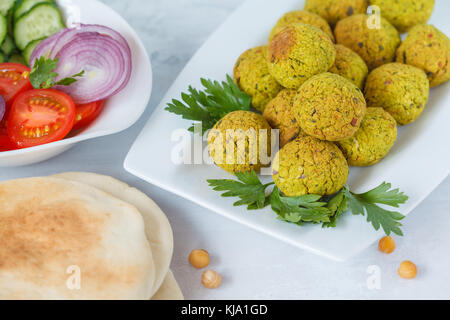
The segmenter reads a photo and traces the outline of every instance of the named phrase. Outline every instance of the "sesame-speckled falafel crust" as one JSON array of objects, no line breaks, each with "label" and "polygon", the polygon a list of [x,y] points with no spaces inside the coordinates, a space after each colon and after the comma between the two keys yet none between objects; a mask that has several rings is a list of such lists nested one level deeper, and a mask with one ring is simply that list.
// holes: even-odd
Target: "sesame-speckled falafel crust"
[{"label": "sesame-speckled falafel crust", "polygon": [[[256,113],[248,111],[236,111],[228,114],[214,125],[208,136],[208,147],[211,158],[213,159],[217,166],[232,174],[239,172],[248,172],[253,170],[258,173],[262,167],[270,165],[261,163],[261,157],[271,156],[271,127],[263,117]],[[257,144],[255,150],[250,139],[244,135],[250,130],[254,130],[256,136],[253,142]],[[227,130],[235,130],[235,136],[231,136],[227,134]],[[261,144],[263,133],[266,137],[267,145]],[[239,144],[245,141],[243,152],[239,148]],[[231,154],[227,153],[227,146],[233,150]],[[265,133],[259,131],[266,130]],[[229,157],[232,161],[228,161]],[[251,151],[256,150],[256,152]]]},{"label": "sesame-speckled falafel crust", "polygon": [[337,44],[339,45],[335,45],[336,51],[336,58],[335,63],[329,72],[339,75],[349,80],[354,84],[361,89],[365,88],[364,87],[365,80],[368,74],[368,68],[366,64],[362,58],[356,53],[352,50],[342,45]]},{"label": "sesame-speckled falafel crust", "polygon": [[294,139],[299,135],[301,130],[293,112],[293,106],[297,91],[290,89],[284,89],[272,100],[268,103],[263,115],[273,129],[279,129],[280,146],[282,147]]},{"label": "sesame-speckled falafel crust", "polygon": [[368,16],[364,14],[357,14],[342,20],[338,22],[334,31],[337,43],[348,47],[361,56],[368,66],[369,71],[381,65],[394,61],[397,49],[401,41],[398,31],[385,19],[381,17],[381,26],[379,29],[375,28],[369,28],[367,22]]},{"label": "sesame-speckled falafel crust", "polygon": [[315,26],[319,28],[328,35],[334,43],[334,35],[327,21],[318,15],[314,13],[302,10],[298,10],[296,11],[292,11],[285,14],[280,18],[275,26],[272,30],[269,37],[269,41],[281,30],[288,25],[294,23],[302,23]]},{"label": "sesame-speckled falafel crust", "polygon": [[447,36],[432,25],[419,25],[412,28],[403,42],[398,49],[396,61],[414,66],[424,70],[428,77],[431,87],[435,87],[450,80],[450,41]]},{"label": "sesame-speckled falafel crust", "polygon": [[395,27],[401,32],[406,32],[412,27],[418,24],[423,24],[428,21],[433,11],[435,0],[370,0],[372,5],[375,5],[379,7],[381,11],[381,15],[385,18]]},{"label": "sesame-speckled falafel crust", "polygon": [[273,167],[273,179],[277,187],[287,196],[300,196],[308,194],[322,195],[332,195],[339,191],[344,186],[347,181],[349,172],[349,168],[346,160],[340,149],[334,143],[319,140],[309,136],[301,136],[288,144],[278,152],[274,160]]},{"label": "sesame-speckled falafel crust", "polygon": [[266,56],[267,54],[267,46],[261,46],[245,51],[238,59],[234,68],[234,79],[242,91],[248,94],[252,99],[252,106],[259,111],[263,112],[267,103],[277,95],[279,91],[283,89],[281,85],[273,78],[268,69]]},{"label": "sesame-speckled falafel crust", "polygon": [[367,78],[365,90],[365,95],[368,107],[382,107],[393,116],[400,125],[405,125],[413,122],[420,116],[424,109],[428,100],[429,94],[429,83],[425,73],[421,70],[415,67],[399,63],[391,63],[382,66],[372,71]]},{"label": "sesame-speckled falafel crust", "polygon": [[297,89],[308,79],[314,75],[328,71],[334,63],[336,52],[333,43],[327,35],[317,27],[300,23],[288,25],[284,28],[270,41],[267,55],[269,70],[272,75],[284,88]]},{"label": "sesame-speckled falafel crust", "polygon": [[350,166],[356,166],[360,167],[365,166],[370,166],[375,164],[382,160],[389,152],[395,143],[397,136],[397,124],[394,118],[382,108],[367,108],[367,113],[362,123],[360,128],[352,138],[338,142],[338,144],[347,160]]},{"label": "sesame-speckled falafel crust", "polygon": [[367,0],[338,0],[340,1],[332,0],[306,0],[305,6],[305,10],[315,13],[319,15],[326,20],[329,24],[334,25],[340,20],[352,15],[360,13],[365,13],[368,5]]},{"label": "sesame-speckled falafel crust", "polygon": [[324,73],[315,76],[308,80],[299,90],[294,103],[294,112],[299,123],[303,131],[307,134],[322,140],[335,141],[343,140],[352,137],[358,130],[366,112],[366,103],[361,90],[348,80],[338,75],[330,73]]}]

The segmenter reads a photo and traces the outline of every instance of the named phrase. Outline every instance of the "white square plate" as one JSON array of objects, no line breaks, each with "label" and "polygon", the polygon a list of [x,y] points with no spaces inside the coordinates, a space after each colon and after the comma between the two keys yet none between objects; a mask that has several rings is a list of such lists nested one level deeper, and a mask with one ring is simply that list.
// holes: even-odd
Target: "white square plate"
[{"label": "white square plate", "polygon": [[[335,229],[324,229],[315,225],[299,227],[279,221],[270,209],[250,213],[243,207],[233,207],[235,199],[223,198],[208,186],[206,179],[216,179],[231,178],[229,174],[216,167],[207,165],[176,165],[171,160],[171,153],[177,143],[171,140],[172,133],[177,129],[189,127],[191,123],[164,110],[166,104],[174,98],[179,99],[181,92],[186,92],[189,85],[200,88],[200,77],[224,81],[226,73],[232,75],[232,69],[237,58],[245,49],[266,43],[271,27],[284,12],[303,8],[303,1],[295,0],[248,0],[219,28],[201,48],[186,66],[148,122],[145,128],[133,146],[125,162],[125,167],[129,172],[151,183],[199,204],[231,219],[298,247],[335,260],[346,260],[369,246],[381,236],[382,232],[375,232],[362,216],[345,215]],[[369,168],[358,169],[352,168],[349,183],[353,191],[367,191],[385,181],[390,182],[410,196],[410,200],[399,210],[405,215],[409,213],[435,189],[449,175],[450,151],[449,145],[450,135],[450,105],[449,82],[432,90],[430,101],[424,113],[418,121],[406,127],[400,128],[397,144],[387,158],[377,165]],[[447,35],[450,31],[450,22],[446,15],[450,10],[450,1],[438,0],[430,23],[434,24]]]}]

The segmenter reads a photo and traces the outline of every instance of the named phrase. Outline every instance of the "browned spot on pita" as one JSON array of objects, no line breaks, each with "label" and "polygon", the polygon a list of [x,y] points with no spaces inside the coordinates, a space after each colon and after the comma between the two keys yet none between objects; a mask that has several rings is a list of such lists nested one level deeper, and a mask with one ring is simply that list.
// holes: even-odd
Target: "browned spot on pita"
[{"label": "browned spot on pita", "polygon": [[[16,184],[6,183],[0,185],[0,251],[0,281],[4,276],[40,287],[54,288],[60,292],[67,289],[68,295],[72,294],[65,285],[69,276],[66,272],[68,267],[74,265],[80,267],[83,289],[93,290],[122,285],[135,282],[143,271],[138,265],[119,266],[111,264],[108,258],[102,252],[105,230],[110,222],[111,213],[88,207],[81,198],[71,196],[70,190],[65,190],[64,184],[56,184],[48,183],[41,179],[29,179]],[[11,296],[6,298],[20,298],[27,297],[30,292],[19,293],[11,292]],[[21,195],[20,200],[14,198],[17,194]]]}]

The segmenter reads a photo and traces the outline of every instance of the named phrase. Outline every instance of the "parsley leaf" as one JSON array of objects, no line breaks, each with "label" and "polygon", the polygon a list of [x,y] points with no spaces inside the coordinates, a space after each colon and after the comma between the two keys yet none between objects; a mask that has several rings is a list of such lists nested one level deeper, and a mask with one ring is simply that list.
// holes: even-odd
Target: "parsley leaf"
[{"label": "parsley leaf", "polygon": [[29,79],[32,85],[36,89],[47,89],[52,87],[56,85],[60,85],[67,86],[72,84],[78,80],[77,78],[84,76],[84,70],[70,77],[55,82],[55,79],[59,74],[53,71],[57,69],[58,65],[59,58],[51,59],[42,56],[36,60],[30,74]]},{"label": "parsley leaf", "polygon": [[392,233],[402,236],[403,234],[400,228],[403,225],[399,222],[405,217],[398,212],[393,211],[389,211],[378,206],[377,204],[383,204],[395,207],[399,207],[399,205],[405,203],[408,199],[408,197],[397,189],[391,190],[391,184],[383,183],[378,187],[368,192],[361,194],[357,194],[350,192],[350,190],[345,190],[346,195],[350,209],[354,215],[367,215],[367,221],[370,222],[377,231],[382,227],[386,235],[390,235]]},{"label": "parsley leaf", "polygon": [[266,189],[274,183],[270,183],[265,185],[261,183],[256,173],[254,171],[247,173],[235,173],[239,181],[226,179],[224,180],[206,180],[215,191],[228,191],[221,195],[224,197],[239,197],[241,200],[235,203],[234,206],[238,206],[247,205],[248,210],[254,210],[261,209],[267,206],[268,204],[266,200]]},{"label": "parsley leaf", "polygon": [[32,85],[35,89],[48,87],[53,80],[58,74],[52,71],[57,68],[58,64],[57,65],[57,60],[46,59],[43,57],[39,57],[41,58],[37,59],[32,69],[30,74],[29,79]]},{"label": "parsley leaf", "polygon": [[83,69],[82,71],[76,74],[71,76],[72,77],[64,78],[62,79],[55,83],[57,84],[54,85],[59,85],[68,86],[78,81],[77,77],[82,77],[84,74],[85,73]]},{"label": "parsley leaf", "polygon": [[322,196],[312,195],[306,195],[298,197],[285,197],[281,195],[277,187],[274,187],[272,194],[270,196],[270,201],[272,210],[277,213],[279,219],[284,221],[301,225],[302,222],[322,223],[331,221],[329,215],[330,211],[325,206],[328,204],[324,202],[319,202]]},{"label": "parsley leaf", "polygon": [[397,189],[391,190],[391,184],[384,182],[380,186],[368,192],[358,195],[359,198],[363,199],[368,202],[373,203],[383,204],[398,208],[400,204],[403,204],[410,198],[401,192]]},{"label": "parsley leaf", "polygon": [[329,201],[327,207],[330,211],[330,221],[323,224],[324,229],[325,228],[333,228],[337,227],[337,222],[340,216],[348,210],[348,200],[346,196],[346,191],[349,188],[345,187],[341,190],[341,191],[330,200]]},{"label": "parsley leaf", "polygon": [[[203,133],[210,129],[222,118],[228,113],[239,110],[250,110],[251,97],[240,90],[231,77],[227,74],[227,80],[221,83],[217,81],[207,80],[202,78],[201,82],[204,88],[202,92],[190,86],[187,93],[181,93],[182,101],[174,99],[167,106],[165,110],[178,115],[181,115],[183,119],[197,121],[201,122]],[[194,133],[194,124],[188,130]]]}]

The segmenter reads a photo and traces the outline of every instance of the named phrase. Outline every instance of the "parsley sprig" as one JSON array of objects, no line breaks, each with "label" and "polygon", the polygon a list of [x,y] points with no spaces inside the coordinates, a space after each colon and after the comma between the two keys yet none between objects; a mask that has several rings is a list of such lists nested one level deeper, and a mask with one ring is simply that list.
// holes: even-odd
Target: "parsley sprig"
[{"label": "parsley sprig", "polygon": [[218,180],[208,180],[209,185],[216,191],[227,191],[221,195],[224,197],[239,197],[241,200],[234,203],[234,206],[241,206],[246,205],[248,210],[253,210],[262,209],[268,205],[267,201],[266,190],[269,186],[273,185],[273,183],[269,183],[265,185],[262,184],[256,173],[254,171],[247,173],[235,173],[238,181],[230,179]]},{"label": "parsley sprig", "polygon": [[401,192],[397,189],[391,190],[391,184],[385,182],[376,188],[368,192],[361,194],[356,194],[347,189],[345,190],[345,194],[348,200],[348,206],[354,215],[367,215],[367,221],[371,223],[376,230],[379,230],[380,226],[383,228],[384,232],[388,235],[392,232],[398,235],[403,235],[400,222],[404,217],[401,213],[393,211],[389,211],[378,206],[377,204],[382,204],[397,208],[408,200],[408,196]]},{"label": "parsley sprig", "polygon": [[[190,86],[187,93],[181,93],[182,101],[174,99],[168,105],[165,109],[166,110],[177,115],[181,115],[183,119],[197,121],[202,123],[202,127],[203,133],[210,129],[222,118],[228,113],[239,110],[250,110],[251,97],[240,90],[231,77],[227,74],[227,80],[223,82],[209,80],[201,78],[201,82],[204,88],[203,90],[198,90]],[[194,133],[194,124],[188,130]]]},{"label": "parsley sprig", "polygon": [[333,197],[329,199],[327,207],[329,211],[330,221],[323,224],[324,229],[325,228],[334,228],[337,226],[337,222],[341,215],[347,211],[348,209],[348,199],[345,192],[349,188],[345,187]]},{"label": "parsley sprig", "polygon": [[57,81],[54,80],[59,74],[53,71],[57,69],[58,65],[59,58],[51,59],[42,56],[36,60],[30,73],[29,79],[32,85],[36,89],[47,89],[57,85],[69,86],[78,80],[77,78],[81,77],[85,74],[84,70],[83,70],[77,74],[71,76]]},{"label": "parsley sprig", "polygon": [[226,191],[221,196],[226,197],[237,197],[241,199],[233,205],[238,206],[246,205],[249,210],[263,209],[268,206],[275,212],[280,220],[299,225],[306,223],[322,223],[322,226],[327,228],[336,227],[339,219],[348,209],[355,215],[362,215],[367,217],[367,221],[378,231],[381,226],[387,235],[394,233],[398,235],[403,235],[400,222],[405,217],[398,212],[389,211],[377,205],[381,204],[397,208],[408,200],[408,197],[397,189],[391,190],[391,184],[385,183],[366,193],[358,194],[351,192],[349,188],[345,187],[333,197],[323,197],[316,195],[307,195],[296,197],[284,197],[276,186],[269,194],[267,190],[274,183],[263,184],[254,171],[246,173],[236,173],[237,180],[228,179],[218,180],[208,180],[209,185],[216,191]]},{"label": "parsley sprig", "polygon": [[315,223],[326,223],[330,221],[329,211],[326,207],[327,203],[320,201],[322,197],[315,195],[307,195],[296,197],[283,197],[277,187],[274,188],[270,196],[270,202],[272,210],[277,213],[279,219],[283,221],[299,225],[310,222]]},{"label": "parsley sprig", "polygon": [[262,184],[255,171],[245,173],[235,173],[238,181],[230,179],[216,180],[206,180],[215,191],[227,191],[221,195],[224,197],[237,197],[242,200],[234,203],[235,206],[239,206],[246,205],[248,210],[257,210],[270,206],[274,212],[276,212],[279,219],[287,222],[299,224],[306,222],[322,223],[330,221],[329,210],[326,208],[327,202],[320,202],[321,196],[311,195],[306,195],[298,197],[284,197],[275,186],[269,194],[266,190],[275,183]]}]

